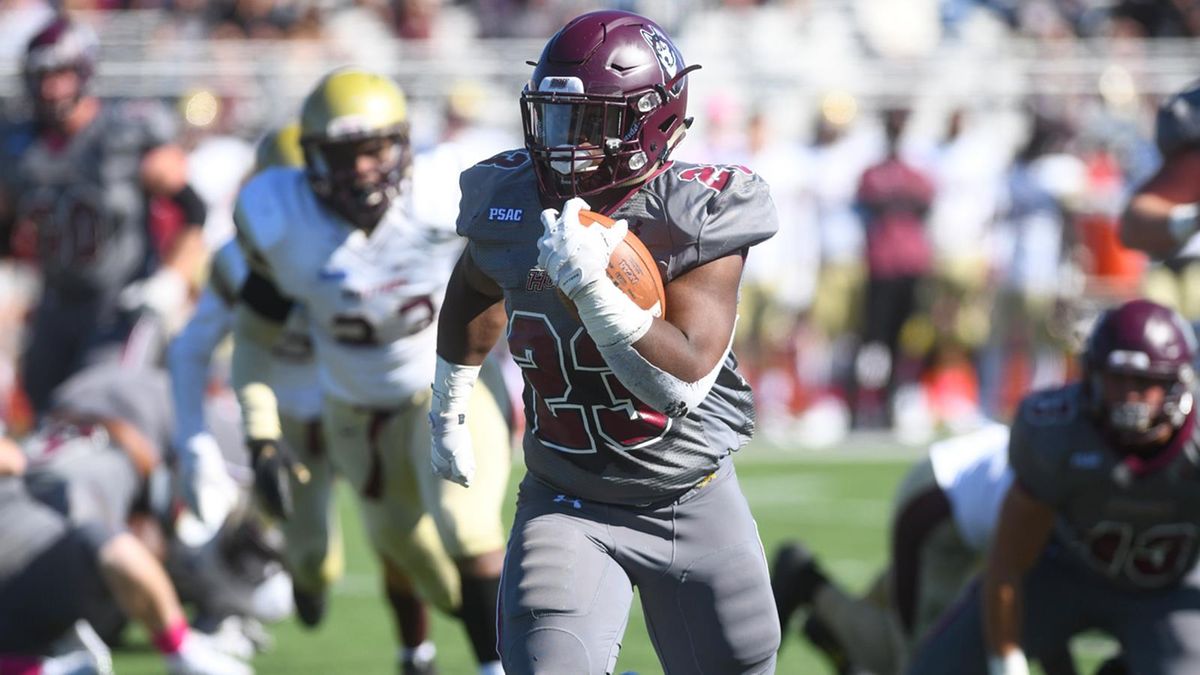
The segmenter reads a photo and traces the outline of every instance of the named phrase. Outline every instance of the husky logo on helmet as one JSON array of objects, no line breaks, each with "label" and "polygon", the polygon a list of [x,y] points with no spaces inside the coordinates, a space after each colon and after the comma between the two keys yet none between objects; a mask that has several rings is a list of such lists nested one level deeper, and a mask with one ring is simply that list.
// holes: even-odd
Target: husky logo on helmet
[{"label": "husky logo on helmet", "polygon": [[[654,51],[664,74],[664,83],[671,82],[678,72],[680,60],[676,55],[673,47],[669,40],[655,29],[641,30],[641,35]],[[672,92],[677,94],[683,83],[678,81],[672,88]]]}]

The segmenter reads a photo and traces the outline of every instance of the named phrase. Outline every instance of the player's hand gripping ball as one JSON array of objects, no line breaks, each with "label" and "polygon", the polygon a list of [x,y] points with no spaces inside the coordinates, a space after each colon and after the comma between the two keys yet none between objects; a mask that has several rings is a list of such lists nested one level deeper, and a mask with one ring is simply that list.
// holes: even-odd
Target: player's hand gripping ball
[{"label": "player's hand gripping ball", "polygon": [[541,214],[545,232],[539,243],[539,263],[558,288],[560,298],[575,315],[574,298],[598,278],[602,269],[605,276],[640,307],[659,317],[666,315],[666,301],[662,278],[654,258],[637,236],[629,232],[626,221],[616,221],[602,214],[588,210],[585,200],[577,198],[567,202],[560,217],[556,210],[548,209]]}]

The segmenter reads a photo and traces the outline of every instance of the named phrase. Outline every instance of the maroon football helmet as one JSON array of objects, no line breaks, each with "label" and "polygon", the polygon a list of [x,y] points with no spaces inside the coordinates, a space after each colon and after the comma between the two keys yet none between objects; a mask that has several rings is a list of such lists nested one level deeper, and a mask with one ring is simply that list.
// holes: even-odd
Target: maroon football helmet
[{"label": "maroon football helmet", "polygon": [[660,27],[643,16],[623,11],[596,11],[576,17],[549,40],[521,97],[525,144],[531,155],[543,197],[560,200],[591,195],[620,186],[632,186],[659,167],[682,138],[692,120],[686,117],[687,74],[700,66],[685,66],[677,47]]},{"label": "maroon football helmet", "polygon": [[[42,122],[62,122],[83,96],[89,79],[94,71],[99,48],[98,41],[94,32],[86,26],[73,22],[61,14],[54,18],[27,43],[23,66],[23,73],[27,90],[33,102],[35,115]],[[78,76],[78,86],[72,96],[48,97],[43,94],[41,82],[45,74],[68,69],[74,70]]]},{"label": "maroon football helmet", "polygon": [[[1084,356],[1084,369],[1091,400],[1101,423],[1120,436],[1119,440],[1130,445],[1145,443],[1166,423],[1174,429],[1181,428],[1193,408],[1195,377],[1193,362],[1196,354],[1197,339],[1194,330],[1180,315],[1168,308],[1148,300],[1139,299],[1128,302],[1101,315],[1091,333]],[[1167,386],[1167,395],[1160,410],[1153,410],[1149,404],[1105,400],[1103,377],[1111,372],[1164,381]]]}]

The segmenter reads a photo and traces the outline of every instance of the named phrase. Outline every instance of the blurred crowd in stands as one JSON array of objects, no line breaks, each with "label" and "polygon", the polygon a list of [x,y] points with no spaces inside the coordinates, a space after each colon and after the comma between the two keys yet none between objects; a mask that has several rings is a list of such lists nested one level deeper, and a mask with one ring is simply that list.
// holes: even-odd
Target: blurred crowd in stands
[{"label": "blurred crowd in stands", "polygon": [[[735,350],[756,389],[763,437],[782,446],[834,444],[854,429],[891,430],[902,442],[923,443],[936,434],[972,426],[983,416],[1005,420],[1028,388],[1059,383],[1070,374],[1080,335],[1099,308],[1141,293],[1172,305],[1193,320],[1200,319],[1200,268],[1189,256],[1162,263],[1122,248],[1115,227],[1126,196],[1156,168],[1159,158],[1151,137],[1153,111],[1162,91],[1144,91],[1127,75],[1116,84],[1102,80],[1066,96],[1039,90],[1008,98],[863,96],[858,82],[827,88],[798,107],[765,91],[697,85],[691,106],[697,124],[679,152],[680,159],[752,167],[771,183],[783,230],[750,255]],[[1050,45],[1096,37],[1142,49],[1150,39],[1200,37],[1200,1],[1180,0],[622,0],[608,3],[647,14],[713,54],[712,35],[729,32],[729,16],[781,11],[814,36],[830,16],[850,17],[851,37],[861,52],[895,56],[928,55],[956,41],[973,43],[998,34]],[[68,0],[63,8],[90,17],[106,47],[123,40],[165,44],[186,40],[294,40],[298,55],[311,45],[350,44],[361,59],[368,45],[438,44],[503,38],[543,38],[567,18],[599,3],[576,0]],[[180,140],[190,153],[191,182],[209,205],[206,238],[213,246],[230,236],[232,194],[252,161],[254,139],[288,113],[269,94],[256,97],[271,114],[244,115],[220,87],[209,81],[180,85],[181,95],[166,101],[178,114]],[[496,82],[446,79],[437,95],[416,96],[432,113],[418,119],[413,138],[425,148],[465,136],[455,147],[480,154],[520,145],[516,89],[507,92],[502,113],[481,93]],[[12,362],[19,350],[19,324],[36,283],[15,263],[0,267],[0,304],[0,390],[16,392]],[[57,8],[39,0],[0,0],[0,61],[16,62],[26,39]],[[105,30],[107,12],[155,10],[154,35],[116,35]],[[9,116],[20,116],[22,90],[0,88],[0,104]],[[0,416],[19,428],[23,415],[19,397],[9,395]],[[730,74],[705,62],[695,81]],[[275,64],[303,90],[314,79]]]}]

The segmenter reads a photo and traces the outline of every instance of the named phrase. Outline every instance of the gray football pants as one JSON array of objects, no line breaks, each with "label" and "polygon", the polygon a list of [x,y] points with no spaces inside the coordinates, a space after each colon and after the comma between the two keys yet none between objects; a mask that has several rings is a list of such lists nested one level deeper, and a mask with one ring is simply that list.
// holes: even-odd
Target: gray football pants
[{"label": "gray football pants", "polygon": [[[1027,576],[1024,587],[1024,609],[1022,647],[1029,657],[1035,660],[1084,630],[1098,629],[1114,637],[1121,645],[1123,658],[1131,673],[1142,675],[1180,675],[1200,673],[1200,580],[1195,569],[1180,587],[1154,591],[1125,591],[1047,552]],[[974,582],[965,597],[947,612],[942,624],[933,629],[912,659],[908,673],[915,675],[955,675],[986,674],[986,651],[982,621],[982,598],[979,584]]]},{"label": "gray football pants", "polygon": [[666,674],[700,674],[773,673],[780,635],[764,552],[752,517],[730,461],[711,478],[670,503],[646,507],[621,506],[587,501],[560,494],[530,474],[522,481],[500,589],[500,652],[508,675],[545,674],[599,674],[613,672],[629,615],[634,587],[638,588],[652,642]]}]

